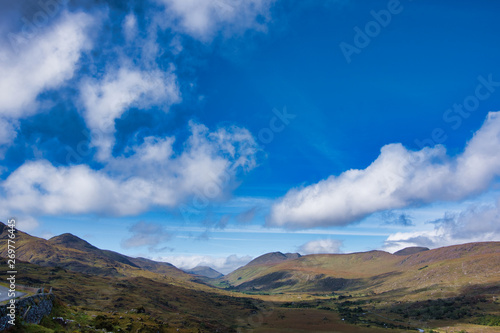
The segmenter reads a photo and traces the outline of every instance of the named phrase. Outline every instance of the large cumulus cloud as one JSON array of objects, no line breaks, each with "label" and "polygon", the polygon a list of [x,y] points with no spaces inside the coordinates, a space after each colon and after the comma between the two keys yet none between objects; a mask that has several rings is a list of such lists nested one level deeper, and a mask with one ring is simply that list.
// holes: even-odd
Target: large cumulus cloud
[{"label": "large cumulus cloud", "polygon": [[318,183],[302,188],[292,189],[272,206],[268,219],[268,225],[295,228],[306,228],[322,226],[335,226],[348,225],[376,212],[439,201],[460,200],[486,190],[500,174],[500,112],[491,112],[482,126],[474,135],[461,154],[450,158],[443,146],[427,147],[419,151],[411,151],[399,144],[392,144],[382,147],[379,157],[364,170],[348,170],[337,176],[332,176]]}]

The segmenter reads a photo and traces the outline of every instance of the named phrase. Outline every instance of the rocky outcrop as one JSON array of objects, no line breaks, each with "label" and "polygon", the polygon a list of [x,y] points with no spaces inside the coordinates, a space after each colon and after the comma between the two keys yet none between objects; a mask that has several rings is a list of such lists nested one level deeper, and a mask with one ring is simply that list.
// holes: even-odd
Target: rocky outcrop
[{"label": "rocky outcrop", "polygon": [[[15,302],[15,320],[16,326],[19,322],[23,321],[28,323],[39,324],[43,317],[51,313],[54,301],[54,295],[51,293],[39,294],[19,299]],[[12,325],[8,322],[12,319],[7,315],[11,313],[8,307],[10,303],[0,306],[0,331],[3,331]]]}]

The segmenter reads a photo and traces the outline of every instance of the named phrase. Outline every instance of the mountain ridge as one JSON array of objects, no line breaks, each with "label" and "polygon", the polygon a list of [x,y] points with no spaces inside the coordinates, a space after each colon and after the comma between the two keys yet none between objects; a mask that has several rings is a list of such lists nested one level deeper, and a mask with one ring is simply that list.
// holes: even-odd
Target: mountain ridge
[{"label": "mountain ridge", "polygon": [[[33,236],[16,229],[17,236],[16,241],[17,246],[16,251],[16,259],[43,266],[58,267],[81,273],[105,276],[113,276],[117,277],[129,275],[134,276],[141,270],[161,274],[168,275],[189,280],[189,276],[181,270],[168,263],[164,263],[142,258],[134,258],[112,251],[99,249],[86,241],[70,233],[66,233],[53,237],[48,240]],[[6,243],[8,238],[5,224],[0,221],[0,256],[6,257],[7,251]]]},{"label": "mountain ridge", "polygon": [[217,279],[223,277],[224,275],[216,270],[208,266],[196,266],[196,267],[189,269],[183,269],[183,271],[189,274],[196,275],[204,277],[211,279]]},{"label": "mountain ridge", "polygon": [[254,259],[250,261],[247,265],[273,264],[284,261],[296,259],[301,257],[302,256],[298,253],[287,253],[283,254],[283,253],[278,251],[276,252],[272,252],[261,255]]},{"label": "mountain ridge", "polygon": [[270,265],[265,263],[258,265],[254,264],[241,267],[220,279],[218,284],[227,288],[240,291],[263,292],[306,292],[345,291],[373,293],[388,292],[397,288],[413,290],[432,290],[439,287],[440,290],[450,290],[449,285],[460,285],[466,281],[481,284],[489,281],[498,282],[496,267],[500,267],[500,242],[479,242],[455,245],[403,255],[392,254],[384,251],[374,251],[345,254],[330,254],[308,255]]},{"label": "mountain ridge", "polygon": [[[436,288],[442,286],[441,290],[446,289],[446,281],[471,281],[479,283],[483,281],[495,281],[495,267],[500,267],[500,242],[483,242],[460,244],[429,250],[422,248],[407,248],[393,254],[377,250],[345,254],[315,254],[302,256],[297,253],[270,252],[257,257],[247,264],[224,276],[209,267],[199,267],[186,273],[169,263],[159,262],[144,258],[134,258],[109,250],[102,250],[74,235],[66,233],[47,240],[29,235],[21,231],[17,231],[16,248],[17,259],[39,265],[66,269],[80,273],[113,277],[140,276],[148,276],[147,272],[184,281],[209,284],[214,286],[241,291],[293,292],[317,292],[346,290],[372,292],[387,292],[396,288]],[[6,243],[8,238],[6,226],[0,222],[0,256],[6,257],[7,253]],[[208,280],[201,278],[208,275]]]},{"label": "mountain ridge", "polygon": [[416,247],[407,247],[393,253],[395,255],[402,255],[400,256],[415,254],[421,252],[430,250],[429,248],[425,247],[418,247],[414,246]]}]

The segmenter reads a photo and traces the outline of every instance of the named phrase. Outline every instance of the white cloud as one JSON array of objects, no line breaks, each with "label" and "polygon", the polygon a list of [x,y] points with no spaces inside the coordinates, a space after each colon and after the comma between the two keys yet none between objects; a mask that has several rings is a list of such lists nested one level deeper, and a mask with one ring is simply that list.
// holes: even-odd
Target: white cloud
[{"label": "white cloud", "polygon": [[136,37],[138,32],[137,20],[136,16],[132,13],[129,13],[125,18],[123,22],[123,30],[126,40],[129,42],[133,41]]},{"label": "white cloud", "polygon": [[17,123],[15,120],[8,121],[4,119],[0,118],[0,146],[5,145],[11,142],[16,137]]},{"label": "white cloud", "polygon": [[132,178],[121,182],[102,173],[91,169],[87,166],[61,167],[55,167],[47,161],[27,162],[12,173],[1,185],[5,195],[2,201],[3,207],[15,211],[21,211],[33,214],[58,214],[63,213],[82,214],[86,212],[120,214],[124,215],[138,213],[145,204],[143,200],[145,192],[150,193],[152,189],[147,182],[138,178]]},{"label": "white cloud", "polygon": [[272,226],[284,226],[292,228],[305,228],[321,226],[344,225],[357,221],[375,212],[405,207],[413,205],[438,201],[459,200],[485,191],[500,174],[500,112],[491,112],[483,125],[475,134],[460,156],[452,158],[447,156],[445,147],[439,145],[432,148],[425,148],[419,151],[409,151],[400,144],[391,144],[383,147],[378,158],[364,170],[348,170],[337,176],[331,176],[327,179],[303,188],[290,190],[287,194],[273,205],[267,223]]},{"label": "white cloud", "polygon": [[341,253],[340,249],[344,243],[340,240],[326,239],[321,239],[319,240],[314,240],[306,243],[299,247],[299,252],[304,255],[311,254],[336,253]]},{"label": "white cloud", "polygon": [[[210,132],[205,126],[191,123],[192,134],[186,144],[182,153],[175,155],[172,149],[173,139],[146,138],[143,144],[134,148],[130,157],[122,157],[111,160],[102,170],[94,170],[85,165],[56,167],[44,160],[27,162],[9,175],[0,185],[0,208],[10,214],[18,212],[31,215],[92,214],[122,216],[139,214],[153,207],[174,207],[188,197],[201,192],[205,193],[210,188],[210,195],[206,196],[207,200],[219,199],[232,184],[237,173],[242,170],[249,170],[255,166],[256,143],[248,131],[237,127]],[[222,142],[218,141],[222,135],[226,139]]]},{"label": "white cloud", "polygon": [[[0,116],[0,121],[4,123],[8,122],[12,124],[17,119],[28,116],[36,112],[37,104],[37,96],[46,90],[58,88],[66,81],[72,77],[77,67],[77,63],[82,52],[90,48],[90,42],[86,33],[95,20],[89,15],[82,13],[64,13],[59,21],[42,33],[29,40],[20,34],[10,38],[15,41],[21,41],[19,38],[24,38],[19,45],[14,42],[15,47],[19,47],[18,53],[11,53],[5,61],[0,62]],[[1,144],[9,143],[2,134]],[[0,47],[8,48],[10,46],[4,45]]]},{"label": "white cloud", "polygon": [[206,41],[212,38],[219,32],[229,35],[243,32],[249,29],[261,31],[267,29],[265,24],[269,19],[269,10],[275,0],[181,0],[157,0],[166,6],[166,16],[164,18],[170,26],[179,31],[190,35],[198,39]]},{"label": "white cloud", "polygon": [[166,242],[171,239],[171,234],[165,231],[163,227],[160,225],[143,221],[140,221],[131,226],[129,230],[132,234],[132,236],[128,238],[123,240],[121,244],[125,249],[137,247],[148,246],[150,251],[159,251],[158,246],[161,244]]},{"label": "white cloud", "polygon": [[91,131],[93,139],[91,144],[98,148],[97,159],[102,160],[110,159],[115,140],[115,120],[120,118],[129,107],[137,107],[141,109],[145,109],[154,105],[160,105],[167,110],[170,105],[180,102],[180,94],[176,76],[173,72],[173,66],[167,73],[157,69],[149,71],[144,71],[123,66],[117,70],[108,72],[102,80],[86,79],[80,84],[81,98],[84,108],[83,114],[87,125]]},{"label": "white cloud", "polygon": [[435,225],[434,229],[425,231],[405,232],[401,232],[390,235],[385,242],[384,250],[394,252],[403,248],[411,246],[423,246],[433,248],[471,242],[496,241],[500,241],[500,200],[494,205],[473,205],[460,213],[454,214],[446,214],[442,219],[435,221]]},{"label": "white cloud", "polygon": [[193,268],[197,266],[207,266],[212,268],[224,274],[228,274],[238,268],[245,265],[253,259],[251,256],[243,256],[231,255],[227,257],[216,257],[205,255],[193,255],[189,256],[166,256],[155,258],[154,260],[162,261],[170,263],[179,268],[185,269],[189,269]]},{"label": "white cloud", "polygon": [[398,225],[407,227],[410,226],[414,226],[413,220],[411,216],[408,214],[403,212],[397,213],[393,211],[385,211],[380,214],[380,216],[385,223],[388,224]]},{"label": "white cloud", "polygon": [[39,225],[39,224],[38,220],[30,216],[24,215],[16,215],[14,217],[16,221],[15,225],[17,229],[21,230],[25,232],[29,232],[35,230]]}]

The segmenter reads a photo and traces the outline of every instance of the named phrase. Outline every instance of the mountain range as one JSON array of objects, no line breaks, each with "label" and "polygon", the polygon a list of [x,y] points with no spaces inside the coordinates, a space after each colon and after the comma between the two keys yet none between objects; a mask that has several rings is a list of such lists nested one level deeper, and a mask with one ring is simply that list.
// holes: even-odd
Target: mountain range
[{"label": "mountain range", "polygon": [[[127,327],[146,332],[169,332],[170,328],[209,327],[208,332],[235,331],[236,318],[247,318],[257,315],[265,309],[287,307],[269,321],[269,327],[277,327],[273,332],[303,332],[292,328],[284,329],[279,316],[289,316],[296,319],[298,311],[309,316],[334,320],[341,314],[350,320],[345,332],[355,332],[354,328],[362,324],[367,327],[359,332],[379,332],[372,325],[397,329],[405,319],[398,304],[406,304],[406,309],[416,309],[409,319],[415,326],[425,318],[438,326],[440,317],[424,316],[421,303],[445,299],[453,308],[465,309],[464,303],[475,302],[476,312],[471,312],[470,316],[483,321],[485,312],[495,320],[500,311],[498,296],[500,292],[500,242],[487,242],[463,244],[434,249],[418,247],[407,248],[392,254],[381,250],[346,254],[327,254],[301,255],[297,253],[271,252],[256,258],[247,264],[224,276],[210,267],[203,266],[184,271],[170,264],[143,258],[134,258],[112,251],[100,249],[69,233],[46,239],[35,237],[18,230],[16,237],[16,255],[19,284],[52,287],[61,304],[58,311],[63,315],[73,318],[78,313],[85,313],[85,317],[70,319],[95,327],[99,326],[93,318],[102,315],[109,319],[111,327],[122,330]],[[8,228],[0,222],[0,256],[7,257]],[[372,311],[354,315],[357,304],[380,304],[385,306],[372,305]],[[333,324],[318,319],[318,331],[330,330]],[[136,320],[139,312],[145,311],[141,323],[133,325],[126,321]],[[454,318],[459,315],[446,313],[443,318]],[[170,322],[168,330],[158,323]],[[354,299],[346,303],[345,298]]]},{"label": "mountain range", "polygon": [[493,284],[499,282],[500,264],[500,242],[485,242],[458,245],[430,250],[426,248],[409,248],[393,254],[381,251],[375,251],[347,254],[324,254],[300,256],[296,259],[267,262],[268,255],[264,255],[264,260],[254,259],[261,264],[248,264],[219,279],[219,284],[240,291],[281,292],[322,292],[343,291],[363,293],[382,293],[399,291],[403,299],[409,295],[414,298],[418,293],[429,294],[437,292],[444,297],[455,294],[458,288],[470,285]]},{"label": "mountain range", "polygon": [[197,266],[191,269],[184,269],[183,271],[189,274],[196,275],[211,279],[215,279],[223,277],[223,274],[217,271],[210,267],[206,266]]},{"label": "mountain range", "polygon": [[[16,258],[19,260],[42,266],[58,267],[69,270],[88,274],[119,277],[130,276],[141,271],[147,271],[179,278],[187,278],[186,274],[174,266],[168,263],[154,261],[144,258],[133,258],[112,251],[99,249],[86,241],[78,237],[68,233],[53,237],[48,240],[32,236],[17,229],[16,242]],[[5,224],[0,223],[0,256],[6,257],[7,253],[7,228]]]},{"label": "mountain range", "polygon": [[[500,265],[500,242],[490,242],[463,244],[430,250],[423,247],[406,248],[393,254],[382,251],[375,251],[347,254],[319,254],[302,256],[298,253],[271,252],[260,256],[225,276],[210,267],[199,266],[192,269],[182,270],[168,263],[155,261],[144,258],[134,258],[112,251],[99,249],[81,238],[68,233],[53,237],[47,240],[33,236],[18,230],[16,256],[18,260],[41,266],[56,267],[80,273],[111,277],[147,276],[146,271],[183,281],[198,281],[195,277],[209,278],[211,285],[242,291],[328,291],[348,289],[378,292],[396,289],[406,285],[404,289],[442,286],[441,290],[445,290],[458,281],[466,279],[469,284],[489,282],[497,279]],[[7,226],[0,222],[0,256],[7,257]]]}]

